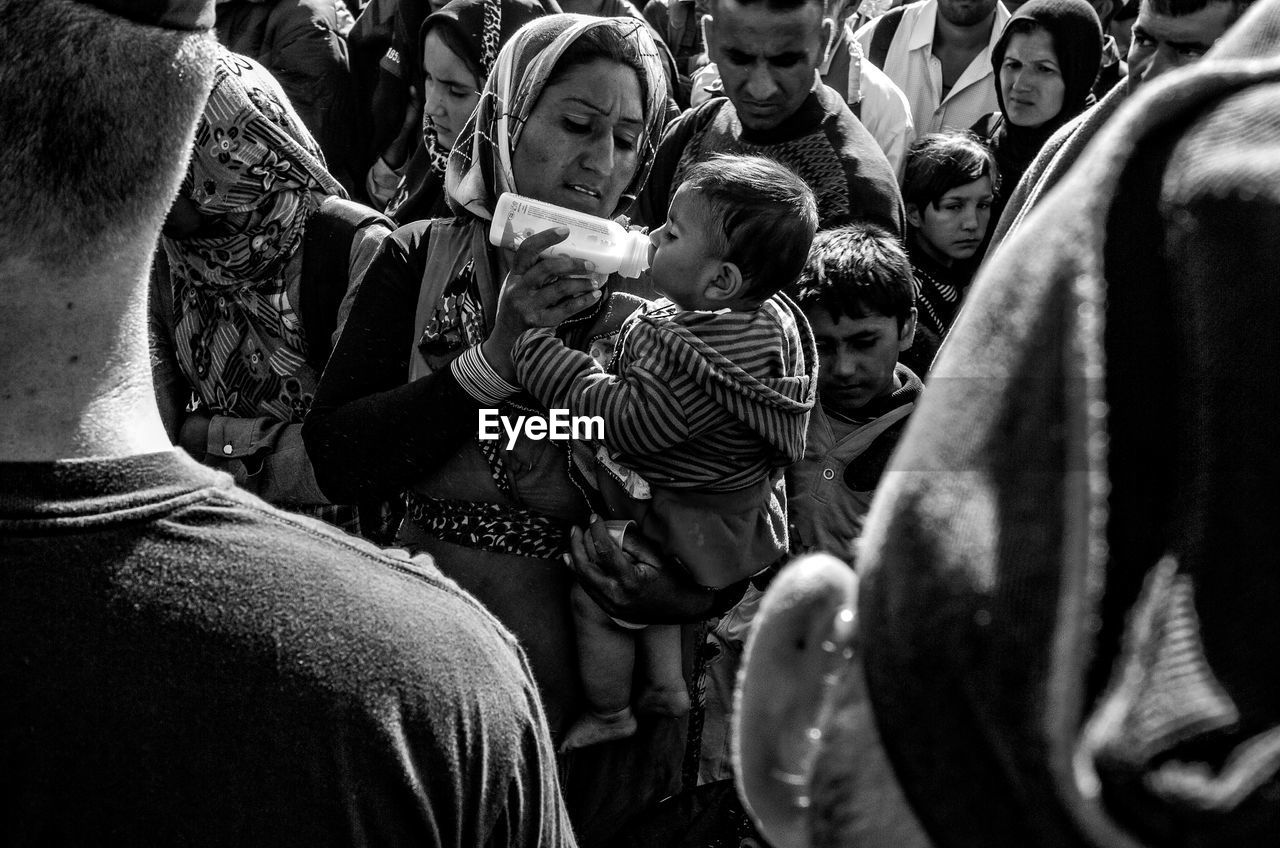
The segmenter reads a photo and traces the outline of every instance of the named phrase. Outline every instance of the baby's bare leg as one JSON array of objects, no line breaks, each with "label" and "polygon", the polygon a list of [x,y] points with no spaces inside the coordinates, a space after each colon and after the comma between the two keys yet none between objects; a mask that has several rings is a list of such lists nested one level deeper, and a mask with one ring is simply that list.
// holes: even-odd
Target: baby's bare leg
[{"label": "baby's bare leg", "polygon": [[682,716],[690,711],[690,700],[683,675],[681,652],[681,628],[677,625],[651,625],[639,633],[639,640],[645,674],[645,685],[635,706],[639,711],[669,716]]},{"label": "baby's bare leg", "polygon": [[575,584],[571,596],[578,650],[580,675],[589,710],[571,726],[562,745],[562,750],[569,750],[632,736],[636,730],[636,721],[630,705],[636,645],[636,631],[629,631],[616,624],[587,594],[579,585]]}]

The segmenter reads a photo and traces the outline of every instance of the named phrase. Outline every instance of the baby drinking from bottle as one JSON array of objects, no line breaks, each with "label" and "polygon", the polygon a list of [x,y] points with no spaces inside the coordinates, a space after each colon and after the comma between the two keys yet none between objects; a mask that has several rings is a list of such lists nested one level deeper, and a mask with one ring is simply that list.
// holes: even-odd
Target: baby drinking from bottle
[{"label": "baby drinking from bottle", "polygon": [[[788,553],[784,468],[802,458],[809,413],[815,400],[817,357],[810,328],[800,309],[781,290],[800,274],[817,227],[816,201],[806,184],[784,166],[762,157],[718,156],[691,167],[671,202],[666,223],[650,235],[649,260],[652,284],[663,297],[638,310],[623,326],[606,369],[589,354],[567,348],[549,328],[525,331],[512,350],[519,382],[546,407],[604,419],[603,438],[576,442],[571,451],[576,476],[600,513],[631,520],[700,585],[717,589],[764,570]],[[581,674],[589,709],[568,731],[563,748],[578,748],[631,735],[636,729],[635,710],[678,715],[690,708],[682,673],[678,626],[639,626],[610,618],[576,585],[573,602]],[[633,701],[632,685],[638,640],[642,649],[644,688]]]}]

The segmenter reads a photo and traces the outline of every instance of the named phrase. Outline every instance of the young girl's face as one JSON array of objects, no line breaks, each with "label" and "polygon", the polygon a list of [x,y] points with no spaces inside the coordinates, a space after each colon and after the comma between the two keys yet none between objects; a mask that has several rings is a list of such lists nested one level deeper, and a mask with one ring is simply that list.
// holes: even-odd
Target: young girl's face
[{"label": "young girl's face", "polygon": [[908,220],[917,230],[917,234],[924,248],[937,260],[949,266],[953,261],[970,259],[979,248],[989,226],[993,194],[991,177],[985,176],[970,183],[952,189],[944,194],[936,204],[909,205],[907,211]]},{"label": "young girl's face", "polygon": [[433,30],[426,35],[423,59],[423,107],[426,114],[432,118],[438,142],[443,149],[451,149],[460,131],[479,100],[476,77],[469,69],[465,61],[448,47],[438,31]]}]

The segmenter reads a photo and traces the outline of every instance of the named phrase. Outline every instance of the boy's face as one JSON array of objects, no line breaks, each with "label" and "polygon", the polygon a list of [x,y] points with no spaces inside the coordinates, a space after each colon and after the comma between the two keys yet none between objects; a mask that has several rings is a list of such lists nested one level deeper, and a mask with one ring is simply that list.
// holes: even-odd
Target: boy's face
[{"label": "boy's face", "polygon": [[819,360],[819,400],[825,408],[841,414],[855,414],[870,402],[890,393],[895,389],[894,372],[899,353],[909,348],[915,332],[916,315],[915,309],[899,331],[897,318],[878,314],[859,318],[842,315],[835,321],[825,307],[816,305],[803,309],[814,333]]},{"label": "boy's face", "polygon": [[946,192],[935,205],[927,203],[921,207],[911,203],[907,209],[908,221],[917,229],[919,238],[927,251],[944,264],[971,258],[980,246],[989,224],[993,197],[991,177],[984,177]]},{"label": "boy's face", "polygon": [[671,200],[666,224],[650,233],[650,273],[652,282],[657,291],[671,300],[683,310],[717,309],[726,304],[713,302],[705,294],[719,271],[722,261],[717,255],[707,234],[710,223],[706,204],[695,190],[682,185]]}]

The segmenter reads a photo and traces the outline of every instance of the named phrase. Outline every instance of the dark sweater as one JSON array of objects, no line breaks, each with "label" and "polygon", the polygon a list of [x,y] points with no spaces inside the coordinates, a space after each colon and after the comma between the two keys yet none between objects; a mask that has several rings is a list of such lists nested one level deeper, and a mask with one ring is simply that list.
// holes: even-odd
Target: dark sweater
[{"label": "dark sweater", "polygon": [[379,254],[367,272],[341,340],[330,359],[302,433],[314,465],[318,484],[329,498],[394,497],[456,453],[466,441],[476,438],[478,403],[460,387],[450,368],[443,368],[423,378],[409,382],[409,359],[414,332],[415,310],[421,288],[430,222],[421,220],[400,228],[385,239]]},{"label": "dark sweater", "polygon": [[0,732],[0,807],[8,844],[284,845],[572,846],[545,720],[523,654],[507,631],[423,557],[392,556],[318,522],[283,513],[234,486],[231,479],[175,452],[111,460],[0,464]]},{"label": "dark sweater", "polygon": [[684,114],[667,128],[660,143],[652,171],[636,205],[636,222],[655,228],[665,221],[669,202],[689,166],[716,153],[756,154],[775,159],[795,171],[815,191],[822,230],[860,220],[877,224],[900,236],[905,232],[904,208],[895,175],[878,145],[834,90],[819,84],[790,119],[768,132],[753,132],[742,127],[730,100],[717,97]]}]

